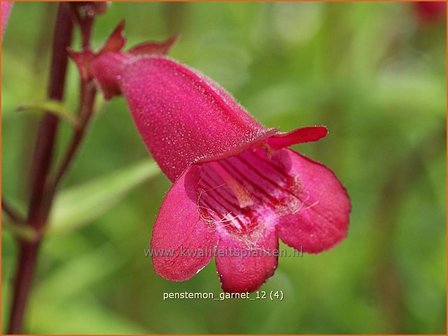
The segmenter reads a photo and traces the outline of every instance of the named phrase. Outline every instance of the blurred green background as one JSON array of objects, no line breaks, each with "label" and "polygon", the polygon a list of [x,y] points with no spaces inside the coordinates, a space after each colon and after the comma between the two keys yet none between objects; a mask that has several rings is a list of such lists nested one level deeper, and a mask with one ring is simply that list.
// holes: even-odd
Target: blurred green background
[{"label": "blurred green background", "polygon": [[[221,292],[213,261],[192,280],[182,283],[169,282],[154,274],[150,258],[144,256],[154,220],[163,197],[170,184],[152,163],[133,125],[122,98],[99,102],[97,115],[73,167],[64,182],[52,216],[52,222],[40,256],[37,275],[26,321],[26,332],[38,333],[445,333],[446,313],[445,164],[445,19],[422,20],[411,3],[112,3],[106,13],[98,18],[94,33],[95,46],[99,46],[120,20],[125,18],[128,46],[151,39],[160,40],[181,31],[181,37],[170,56],[200,70],[224,86],[258,119],[268,126],[288,130],[305,125],[326,124],[331,134],[321,142],[297,146],[299,150],[331,167],[348,189],[353,205],[349,237],[333,250],[317,255],[306,255],[302,258],[281,258],[275,275],[263,286],[262,290],[284,290],[284,301],[256,301],[162,300],[163,292]],[[2,87],[3,194],[19,208],[25,211],[30,156],[39,114],[14,111],[20,104],[44,102],[56,3],[18,3],[14,7],[3,45]],[[6,220],[3,216],[2,245],[2,319],[7,322],[17,248]],[[78,95],[78,79],[75,67],[71,63],[65,108],[76,111]],[[58,149],[62,154],[70,132],[69,125],[63,124]],[[78,35],[73,46],[78,49]]]}]

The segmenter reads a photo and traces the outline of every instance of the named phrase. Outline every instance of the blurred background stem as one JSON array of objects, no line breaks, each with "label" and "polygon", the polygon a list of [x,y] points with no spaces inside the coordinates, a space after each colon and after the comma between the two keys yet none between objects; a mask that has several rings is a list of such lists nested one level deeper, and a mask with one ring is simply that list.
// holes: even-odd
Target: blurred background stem
[{"label": "blurred background stem", "polygon": [[390,172],[385,181],[378,196],[377,207],[374,213],[376,220],[376,228],[375,239],[382,247],[377,249],[376,275],[378,296],[385,320],[388,324],[388,330],[397,333],[408,330],[408,326],[404,317],[405,305],[404,293],[405,288],[399,267],[394,257],[398,232],[397,224],[400,211],[402,207],[404,198],[401,196],[410,192],[410,188],[414,187],[416,182],[427,174],[427,167],[444,153],[446,136],[445,125],[441,119],[440,127],[430,130],[414,148],[398,161],[389,167]]}]

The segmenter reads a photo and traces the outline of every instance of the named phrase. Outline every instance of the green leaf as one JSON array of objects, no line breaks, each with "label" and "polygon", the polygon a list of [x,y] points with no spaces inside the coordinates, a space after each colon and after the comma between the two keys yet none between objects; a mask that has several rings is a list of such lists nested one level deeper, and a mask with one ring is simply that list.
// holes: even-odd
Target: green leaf
[{"label": "green leaf", "polygon": [[[44,300],[50,301],[54,304],[62,304],[65,302],[74,300],[90,290],[94,290],[95,286],[101,286],[102,282],[106,281],[109,276],[120,269],[127,260],[119,255],[112,246],[106,244],[96,249],[81,253],[66,259],[63,263],[53,270],[47,272],[38,283],[35,289],[35,297]],[[115,262],[106,262],[112,258]]]},{"label": "green leaf", "polygon": [[61,192],[57,197],[50,218],[49,232],[69,232],[93,221],[106,212],[122,199],[131,190],[145,181],[158,175],[160,171],[155,162],[146,160],[134,165],[98,178],[94,180]]},{"label": "green leaf", "polygon": [[36,113],[38,114],[51,113],[63,120],[64,120],[74,127],[77,127],[78,121],[75,115],[69,111],[65,109],[64,105],[57,101],[50,100],[43,102],[39,103],[35,103],[23,104],[17,107],[16,111],[20,112],[23,111]]},{"label": "green leaf", "polygon": [[68,303],[56,305],[51,302],[42,305],[42,301],[33,300],[32,310],[30,316],[29,329],[39,333],[76,334],[147,334],[152,332],[137,322],[103,304],[97,299],[87,293],[71,301]]}]

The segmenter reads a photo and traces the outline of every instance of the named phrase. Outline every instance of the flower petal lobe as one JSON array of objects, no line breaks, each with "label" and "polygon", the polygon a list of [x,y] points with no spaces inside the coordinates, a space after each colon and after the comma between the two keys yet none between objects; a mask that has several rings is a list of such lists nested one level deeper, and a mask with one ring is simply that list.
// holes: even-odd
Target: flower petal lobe
[{"label": "flower petal lobe", "polygon": [[156,273],[166,279],[173,281],[183,281],[192,277],[205,266],[210,260],[213,254],[209,252],[217,245],[217,239],[214,230],[207,226],[200,218],[195,197],[194,189],[198,178],[197,168],[193,166],[184,173],[173,185],[166,196],[164,200],[154,226],[151,244],[151,249],[154,268]]},{"label": "flower petal lobe", "polygon": [[297,129],[287,133],[280,133],[270,137],[268,140],[268,143],[272,149],[279,149],[293,145],[302,143],[318,141],[320,139],[324,137],[328,134],[327,128],[323,126],[311,126]]},{"label": "flower petal lobe", "polygon": [[282,241],[295,249],[310,253],[319,253],[332,247],[344,239],[347,235],[351,205],[347,192],[331,170],[323,165],[289,149],[285,149],[278,152],[280,161],[284,164],[289,174],[297,178],[302,190],[302,205],[295,214],[286,215],[278,220],[277,231]]},{"label": "flower petal lobe", "polygon": [[246,240],[242,237],[237,237],[230,235],[222,235],[219,242],[216,263],[217,268],[221,281],[222,289],[227,292],[251,292],[257,290],[267,279],[273,275],[277,266],[278,258],[278,240],[275,230],[271,229],[266,229],[254,242],[253,238]]}]

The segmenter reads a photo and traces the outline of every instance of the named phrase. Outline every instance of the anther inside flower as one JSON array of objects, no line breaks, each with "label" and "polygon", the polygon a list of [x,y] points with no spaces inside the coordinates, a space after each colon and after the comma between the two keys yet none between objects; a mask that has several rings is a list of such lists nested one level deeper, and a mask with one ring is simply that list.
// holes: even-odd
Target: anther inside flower
[{"label": "anther inside flower", "polygon": [[[288,148],[292,145],[318,140],[328,134],[326,128],[321,126],[306,127],[287,133],[265,128],[251,116],[221,87],[203,75],[158,53],[154,55],[153,48],[139,47],[126,52],[120,50],[124,43],[112,43],[120,48],[103,47],[102,52],[85,57],[75,54],[80,70],[98,82],[107,98],[122,94],[127,102],[136,126],[153,157],[173,184],[164,200],[154,226],[151,242],[154,268],[157,274],[172,281],[184,281],[195,275],[214,257],[223,289],[230,292],[255,291],[272,275],[277,267],[279,238],[288,245],[303,252],[318,253],[334,246],[347,235],[350,205],[346,191],[330,169]],[[112,40],[122,38],[119,30],[114,33]]]},{"label": "anther inside flower", "polygon": [[214,162],[201,165],[200,178],[197,189],[199,208],[204,220],[224,234],[233,235],[247,241],[249,248],[263,230],[275,225],[278,216],[298,213],[306,203],[306,197],[297,176],[290,176],[285,170],[283,163],[278,157],[271,158],[265,149],[246,150],[238,155]]}]

